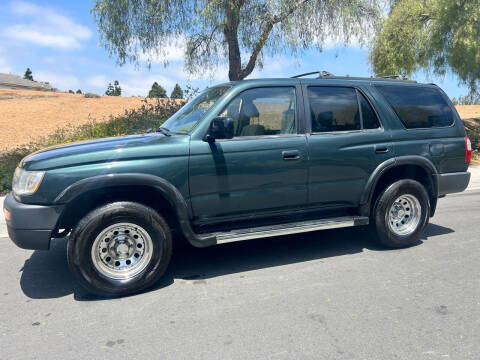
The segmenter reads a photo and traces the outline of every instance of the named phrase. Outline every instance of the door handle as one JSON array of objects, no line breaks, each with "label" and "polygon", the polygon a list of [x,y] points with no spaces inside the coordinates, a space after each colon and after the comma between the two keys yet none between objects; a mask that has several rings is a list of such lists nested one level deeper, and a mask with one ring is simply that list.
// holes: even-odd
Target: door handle
[{"label": "door handle", "polygon": [[375,149],[375,153],[379,154],[383,153],[387,153],[389,150],[390,149],[386,146],[381,146],[377,147],[376,145]]},{"label": "door handle", "polygon": [[284,151],[282,152],[283,160],[287,161],[290,160],[296,160],[300,159],[300,152],[297,150],[294,150],[290,151]]}]

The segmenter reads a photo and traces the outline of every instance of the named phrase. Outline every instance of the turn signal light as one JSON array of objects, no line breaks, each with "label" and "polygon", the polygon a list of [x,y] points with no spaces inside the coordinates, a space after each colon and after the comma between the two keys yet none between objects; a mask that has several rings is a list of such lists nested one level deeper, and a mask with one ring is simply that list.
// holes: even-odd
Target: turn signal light
[{"label": "turn signal light", "polygon": [[4,209],[4,214],[6,221],[11,222],[11,213],[8,209],[4,208],[3,211]]}]

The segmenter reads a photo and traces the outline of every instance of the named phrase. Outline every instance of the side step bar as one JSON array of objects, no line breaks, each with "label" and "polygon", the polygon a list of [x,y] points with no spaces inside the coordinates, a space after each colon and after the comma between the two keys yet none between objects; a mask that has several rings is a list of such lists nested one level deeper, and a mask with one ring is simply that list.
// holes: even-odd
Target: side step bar
[{"label": "side step bar", "polygon": [[200,235],[203,237],[215,236],[218,245],[219,244],[268,237],[307,232],[321,230],[355,226],[364,225],[368,225],[369,221],[369,217],[353,216],[345,216],[347,217],[329,218],[314,220],[304,221],[273,225],[250,228],[238,229],[226,232],[220,232]]}]

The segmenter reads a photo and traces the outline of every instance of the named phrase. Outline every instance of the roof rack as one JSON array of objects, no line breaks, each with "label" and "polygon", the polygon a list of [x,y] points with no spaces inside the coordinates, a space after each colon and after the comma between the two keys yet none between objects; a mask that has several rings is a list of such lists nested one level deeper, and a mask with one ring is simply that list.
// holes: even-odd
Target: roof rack
[{"label": "roof rack", "polygon": [[402,80],[407,81],[409,80],[407,76],[398,74],[399,75],[394,75],[380,76],[380,78],[391,79]]},{"label": "roof rack", "polygon": [[301,74],[290,77],[293,78],[298,78],[310,75],[317,74],[318,74],[318,78],[329,77],[334,77],[336,76],[327,71],[323,70],[319,71],[315,71]]},{"label": "roof rack", "polygon": [[410,80],[404,75],[392,75],[376,77],[352,77],[348,75],[346,76],[337,76],[327,71],[321,70],[323,71],[317,71],[305,73],[293,76],[290,78],[298,78],[314,74],[318,74],[317,79],[333,79],[356,80],[379,81],[396,81],[416,83],[418,82],[414,80]]}]

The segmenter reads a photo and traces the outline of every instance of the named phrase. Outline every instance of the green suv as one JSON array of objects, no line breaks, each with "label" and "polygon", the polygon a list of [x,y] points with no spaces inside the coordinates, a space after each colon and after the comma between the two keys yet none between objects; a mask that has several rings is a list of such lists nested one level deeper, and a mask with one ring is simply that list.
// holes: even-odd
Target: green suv
[{"label": "green suv", "polygon": [[52,239],[68,236],[67,255],[71,272],[88,291],[104,296],[117,296],[132,293],[151,286],[165,273],[171,257],[173,243],[185,239],[194,246],[203,247],[235,241],[359,225],[370,225],[379,241],[388,247],[399,248],[418,243],[425,226],[434,214],[438,198],[450,193],[463,191],[468,186],[471,146],[456,110],[442,90],[434,84],[421,84],[399,78],[365,78],[339,77],[321,73],[318,78],[261,79],[232,82],[208,88],[164,123],[162,127],[151,133],[89,141],[53,147],[29,155],[20,162],[13,179],[13,191],[3,203],[10,238],[21,248],[47,250]]}]

